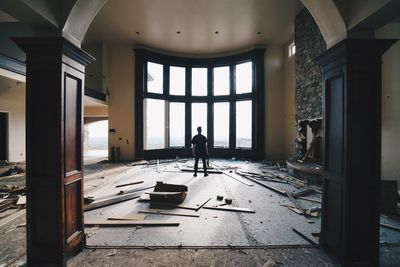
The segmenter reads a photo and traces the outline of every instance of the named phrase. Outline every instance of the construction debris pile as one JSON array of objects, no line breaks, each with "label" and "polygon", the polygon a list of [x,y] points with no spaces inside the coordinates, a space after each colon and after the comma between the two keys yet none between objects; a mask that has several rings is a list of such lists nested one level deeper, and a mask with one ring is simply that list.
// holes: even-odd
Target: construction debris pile
[{"label": "construction debris pile", "polygon": [[25,208],[26,202],[26,192],[25,187],[22,187],[10,185],[4,185],[0,186],[0,219],[6,218],[7,217],[20,210]]},{"label": "construction debris pile", "polygon": [[[141,203],[149,203],[148,207],[135,210],[134,214],[96,218],[85,218],[85,225],[112,226],[180,226],[180,221],[167,221],[163,218],[147,220],[141,215],[145,214],[165,216],[181,216],[195,218],[199,218],[201,209],[225,212],[256,213],[255,209],[251,207],[251,200],[248,206],[237,206],[237,202],[231,196],[215,194],[211,194],[195,201],[191,201],[193,193],[185,184],[168,185],[160,181],[152,185],[144,185],[139,176],[132,180],[114,185],[115,189],[113,194],[94,197],[89,194],[85,199],[85,212],[112,205],[134,199]],[[287,198],[287,202],[280,205],[295,214],[305,217],[308,223],[314,223],[313,218],[319,218],[321,210],[321,192],[319,186],[310,184],[306,181],[300,180],[288,174],[285,168],[278,163],[264,162],[263,164],[243,166],[243,164],[235,164],[231,166],[211,161],[207,173],[232,179],[233,183],[239,183],[246,187],[259,186],[264,187],[268,193],[281,195]],[[158,174],[167,173],[181,173],[194,172],[193,165],[188,159],[154,160],[148,161],[144,160],[126,164],[126,166],[142,169],[153,168]],[[305,207],[299,200],[311,203]],[[184,200],[187,195],[190,205]],[[238,163],[250,163],[247,161],[237,161]],[[292,230],[301,235],[300,231],[294,229]],[[253,169],[255,165],[259,169]],[[200,174],[203,170],[199,168]],[[230,161],[232,163],[236,163],[236,161]]]}]

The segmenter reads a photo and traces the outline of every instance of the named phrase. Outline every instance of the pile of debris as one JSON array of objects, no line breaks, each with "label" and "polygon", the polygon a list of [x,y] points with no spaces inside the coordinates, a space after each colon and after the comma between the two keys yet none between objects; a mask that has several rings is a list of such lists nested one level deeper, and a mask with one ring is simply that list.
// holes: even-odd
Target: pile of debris
[{"label": "pile of debris", "polygon": [[[8,169],[8,170],[2,173],[0,173],[0,177],[5,176],[15,175],[17,174],[24,173],[25,171],[24,169],[19,166],[15,166]],[[8,166],[7,164],[6,166]]]},{"label": "pile of debris", "polygon": [[2,185],[0,188],[0,219],[4,218],[12,214],[14,212],[5,212],[11,209],[13,209],[17,211],[26,207],[26,191],[25,187],[21,187],[13,185]]}]

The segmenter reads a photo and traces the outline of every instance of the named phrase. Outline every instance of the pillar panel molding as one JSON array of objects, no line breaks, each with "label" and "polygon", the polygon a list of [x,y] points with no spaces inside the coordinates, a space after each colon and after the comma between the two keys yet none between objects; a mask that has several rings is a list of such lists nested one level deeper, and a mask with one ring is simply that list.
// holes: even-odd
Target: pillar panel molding
[{"label": "pillar panel molding", "polygon": [[26,177],[27,191],[27,261],[29,266],[50,265],[65,266],[67,258],[82,248],[84,241],[83,206],[83,158],[82,154],[83,130],[83,103],[84,81],[84,67],[95,59],[91,56],[62,37],[45,38],[13,38],[18,46],[26,52],[26,157],[27,173]]},{"label": "pillar panel molding", "polygon": [[397,40],[357,39],[346,39],[328,50],[316,60],[323,68],[323,91],[324,119],[323,128],[324,132],[323,157],[323,192],[320,243],[324,249],[337,257],[346,266],[379,266],[379,200],[381,145],[381,55]]}]

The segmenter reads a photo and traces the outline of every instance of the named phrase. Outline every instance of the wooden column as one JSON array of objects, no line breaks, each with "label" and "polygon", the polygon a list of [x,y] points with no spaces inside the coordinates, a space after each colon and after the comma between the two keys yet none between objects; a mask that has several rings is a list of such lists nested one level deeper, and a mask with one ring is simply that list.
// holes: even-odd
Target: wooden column
[{"label": "wooden column", "polygon": [[323,188],[323,195],[320,243],[325,250],[337,256],[345,266],[379,266],[379,205],[381,130],[381,55],[396,41],[392,40],[366,40],[346,39],[330,49],[316,60],[323,66],[324,129]]},{"label": "wooden column", "polygon": [[81,250],[84,242],[83,211],[83,189],[82,128],[84,77],[84,66],[95,60],[91,56],[61,37],[53,38],[15,38],[14,40],[26,53],[26,64],[27,68],[26,81],[26,154],[27,174],[26,178],[27,190],[27,261],[29,266],[65,266],[66,260],[73,253]]}]

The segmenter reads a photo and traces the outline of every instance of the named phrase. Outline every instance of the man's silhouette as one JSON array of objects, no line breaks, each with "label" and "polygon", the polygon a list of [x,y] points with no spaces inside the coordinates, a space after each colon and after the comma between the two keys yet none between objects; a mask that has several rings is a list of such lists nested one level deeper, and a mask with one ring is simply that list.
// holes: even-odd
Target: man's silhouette
[{"label": "man's silhouette", "polygon": [[193,137],[192,142],[193,146],[192,148],[195,159],[194,170],[194,177],[196,177],[197,176],[198,164],[200,157],[202,160],[203,164],[204,176],[208,176],[207,172],[206,159],[208,157],[207,138],[203,135],[201,134],[202,130],[201,126],[200,125],[197,129],[198,134]]}]

